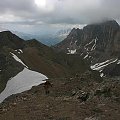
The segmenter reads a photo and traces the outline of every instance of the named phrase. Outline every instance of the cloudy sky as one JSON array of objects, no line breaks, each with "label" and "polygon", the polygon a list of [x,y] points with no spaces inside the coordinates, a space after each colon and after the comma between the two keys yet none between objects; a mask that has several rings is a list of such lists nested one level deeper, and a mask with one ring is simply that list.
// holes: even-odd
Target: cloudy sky
[{"label": "cloudy sky", "polygon": [[46,32],[55,31],[53,30],[60,29],[66,27],[72,27],[77,26],[79,27],[89,23],[100,22],[103,20],[116,19],[114,20],[120,21],[120,0],[0,0],[0,27],[3,27],[9,29],[20,31],[29,32],[33,33],[41,31]]}]

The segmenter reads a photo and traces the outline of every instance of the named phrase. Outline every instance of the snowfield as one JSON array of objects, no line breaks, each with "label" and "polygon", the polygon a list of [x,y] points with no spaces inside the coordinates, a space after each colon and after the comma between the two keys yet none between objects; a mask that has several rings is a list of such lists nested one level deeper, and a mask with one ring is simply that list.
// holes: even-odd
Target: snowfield
[{"label": "snowfield", "polygon": [[[96,63],[96,64],[89,67],[93,70],[99,71],[100,72],[100,76],[103,77],[104,75],[104,73],[102,73],[103,69],[107,66],[118,61],[119,63],[118,59],[109,59],[111,60],[107,60],[105,61],[100,63]],[[117,64],[118,64],[118,63],[117,62]]]},{"label": "snowfield", "polygon": [[95,70],[99,71],[103,69],[105,69],[103,68],[113,63],[117,62],[118,59],[111,59],[109,60],[108,60],[104,62],[100,63],[96,63],[96,64],[91,66],[90,68],[93,70]]},{"label": "snowfield", "polygon": [[10,79],[7,83],[6,87],[2,92],[0,95],[0,103],[1,103],[8,97],[14,94],[20,93],[31,89],[34,86],[36,86],[45,82],[46,79],[49,79],[44,75],[42,74],[28,69],[28,68],[15,54],[11,53],[14,59],[24,65],[24,69],[14,77]]},{"label": "snowfield", "polygon": [[7,82],[6,88],[4,90],[0,95],[0,103],[4,101],[3,100],[13,94],[15,94],[23,92],[27,90],[29,90],[33,87],[31,86],[36,86],[40,84],[45,82],[46,79],[48,79],[46,76],[40,73],[33,71],[30,70],[26,68],[23,68],[25,69],[21,72],[17,74],[17,75]]}]

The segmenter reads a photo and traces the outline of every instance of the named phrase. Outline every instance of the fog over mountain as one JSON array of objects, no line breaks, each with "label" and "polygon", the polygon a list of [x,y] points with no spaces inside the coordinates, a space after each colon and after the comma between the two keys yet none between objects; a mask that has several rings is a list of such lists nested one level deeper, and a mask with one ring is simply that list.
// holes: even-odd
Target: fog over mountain
[{"label": "fog over mountain", "polygon": [[68,26],[71,27],[87,24],[89,24],[95,22],[100,22],[105,20],[114,19],[118,21],[119,23],[120,13],[119,11],[120,1],[116,0],[67,0],[16,0],[3,0],[5,1],[0,0],[0,25],[8,29],[23,31],[23,30],[27,33],[41,33],[54,32],[58,29],[62,29],[64,25],[67,29]]}]

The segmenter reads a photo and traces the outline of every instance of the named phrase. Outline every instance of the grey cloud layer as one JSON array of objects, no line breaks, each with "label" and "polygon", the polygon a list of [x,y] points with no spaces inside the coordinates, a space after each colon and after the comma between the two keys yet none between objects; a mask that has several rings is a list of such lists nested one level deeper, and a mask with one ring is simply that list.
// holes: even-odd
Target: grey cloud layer
[{"label": "grey cloud layer", "polygon": [[[8,16],[8,20],[7,18],[4,19],[7,20],[2,22],[10,22],[9,19],[9,15],[12,15],[13,23],[15,22],[18,24],[28,24],[32,25],[37,24],[61,24],[86,24],[99,21],[106,19],[120,19],[120,1],[118,0],[46,0],[48,4],[47,4],[46,8],[42,9],[39,8],[35,5],[34,0],[0,0],[0,16],[3,16],[3,18]],[[1,22],[3,21],[1,20],[0,20]]]}]

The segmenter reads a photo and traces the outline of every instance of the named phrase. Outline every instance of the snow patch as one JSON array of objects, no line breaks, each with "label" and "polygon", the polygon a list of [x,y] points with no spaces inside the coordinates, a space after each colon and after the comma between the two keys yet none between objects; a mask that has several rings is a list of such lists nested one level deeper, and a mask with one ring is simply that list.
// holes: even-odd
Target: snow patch
[{"label": "snow patch", "polygon": [[18,54],[20,54],[24,52],[20,49],[14,51],[18,52]]},{"label": "snow patch", "polygon": [[48,79],[46,76],[40,73],[33,71],[30,70],[26,68],[24,68],[23,71],[22,71],[19,73],[14,77],[8,81],[6,87],[2,93],[0,95],[0,103],[4,101],[3,100],[12,95],[15,94],[23,92],[27,90],[29,90],[34,86],[36,86],[45,82],[46,79]]},{"label": "snow patch", "polygon": [[104,75],[104,73],[102,73],[101,72],[100,77],[103,77]]},{"label": "snow patch", "polygon": [[96,64],[91,66],[90,68],[93,70],[95,70],[99,71],[103,69],[104,69],[104,67],[108,66],[108,65],[113,63],[117,61],[119,59],[111,59],[109,60],[108,60],[104,62],[100,63],[96,63]]},{"label": "snow patch", "polygon": [[24,52],[20,49],[18,50],[22,53]]},{"label": "snow patch", "polygon": [[94,38],[92,41],[85,45],[85,47],[86,47],[94,42]]},{"label": "snow patch", "polygon": [[84,58],[85,60],[88,56],[88,53]]},{"label": "snow patch", "polygon": [[96,44],[98,39],[97,36],[94,40],[93,38],[92,41],[85,45],[84,48],[87,52],[88,51],[90,50],[86,47],[92,44],[93,42],[94,44],[91,49],[91,51],[95,50],[96,46]]},{"label": "snow patch", "polygon": [[74,50],[70,50],[69,48],[68,52],[70,52],[66,54],[75,54],[77,50],[76,49]]},{"label": "snow patch", "polygon": [[83,54],[82,52],[80,56],[84,55]]},{"label": "snow patch", "polygon": [[91,51],[95,50],[97,41],[99,39],[95,38],[97,39],[94,39],[95,44],[92,46]]},{"label": "snow patch", "polygon": [[27,68],[29,67],[25,65],[16,55],[10,52],[15,60],[19,62]]},{"label": "snow patch", "polygon": [[120,60],[118,60],[117,64],[120,64]]},{"label": "snow patch", "polygon": [[100,72],[104,71],[102,70],[98,71]]},{"label": "snow patch", "polygon": [[100,76],[103,77],[104,77],[104,73],[102,73],[103,69],[107,66],[118,61],[118,59],[109,59],[111,60],[107,60],[101,63],[96,63],[96,64],[91,66],[90,68],[93,70],[99,71],[100,72]]}]

